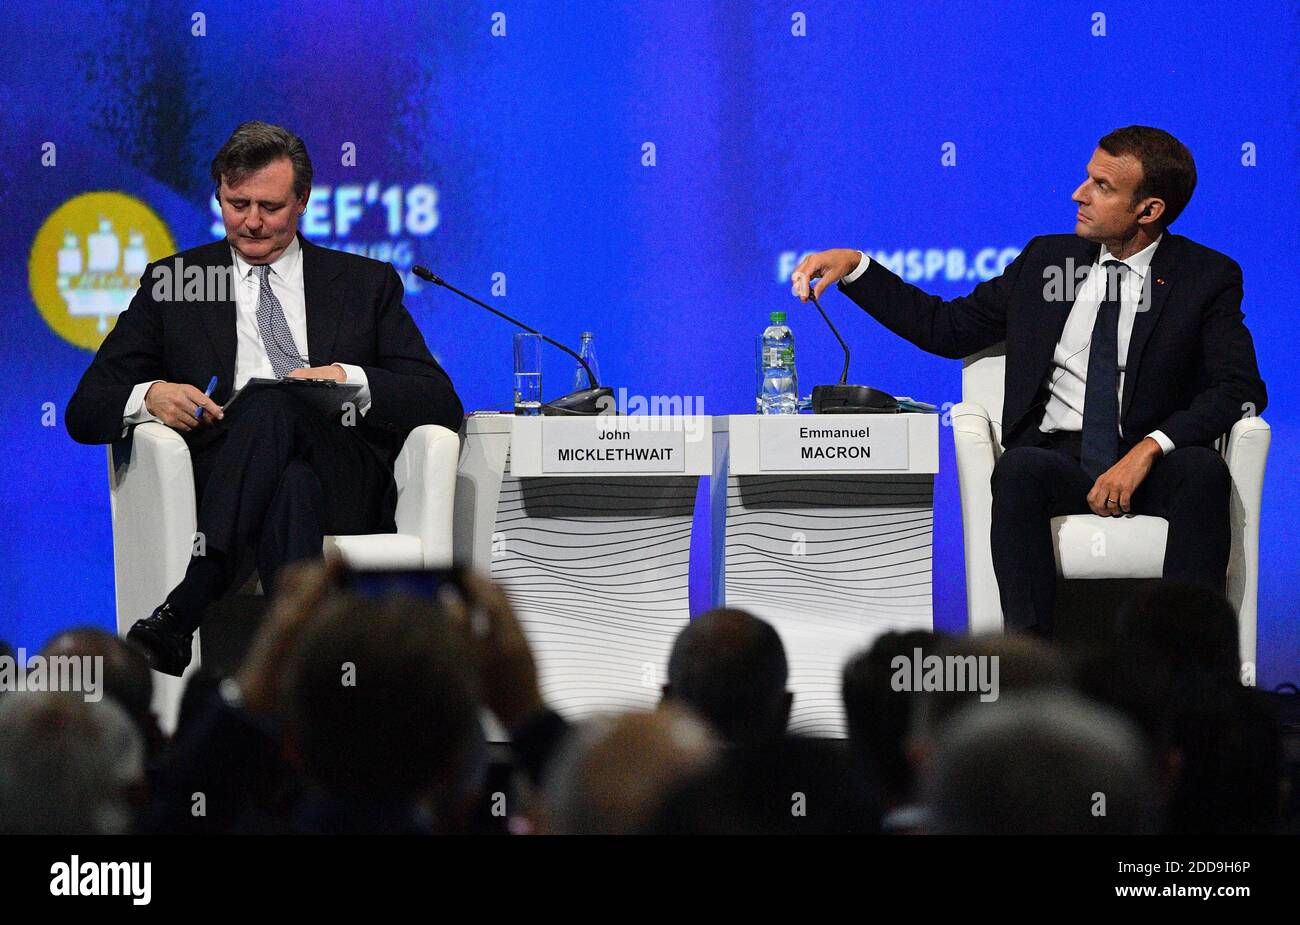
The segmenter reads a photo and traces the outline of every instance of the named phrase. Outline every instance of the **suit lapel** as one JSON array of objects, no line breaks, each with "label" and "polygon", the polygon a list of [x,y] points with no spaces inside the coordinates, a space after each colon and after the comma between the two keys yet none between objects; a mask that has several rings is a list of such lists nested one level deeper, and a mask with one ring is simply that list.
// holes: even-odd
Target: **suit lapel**
[{"label": "suit lapel", "polygon": [[[1077,237],[1068,247],[1061,266],[1066,284],[1066,292],[1076,296],[1085,276],[1081,269],[1090,267],[1099,257],[1102,245]],[[1069,317],[1073,309],[1076,299],[1068,298],[1045,303],[1045,314],[1051,320],[1049,324],[1042,326],[1043,335],[1039,343],[1042,362],[1041,366],[1045,375]]]},{"label": "suit lapel", "polygon": [[[1046,384],[1051,371],[1054,353],[1074,305],[1075,297],[1088,269],[1098,258],[1102,246],[1077,236],[1062,244],[1059,252],[1050,256],[1041,266],[1041,279],[1034,279],[1028,284],[1032,287],[1024,304],[1032,316],[1024,322],[1031,335],[1021,363],[1008,361],[1003,410],[1003,435],[1007,446],[1011,446],[1028,422],[1032,422],[1034,410],[1047,402]],[[1048,287],[1052,272],[1060,274],[1060,287]]]},{"label": "suit lapel", "polygon": [[302,249],[303,271],[309,358],[311,366],[325,365],[333,362],[336,340],[346,295],[340,267],[328,250],[309,243],[299,235]]},{"label": "suit lapel", "polygon": [[[1068,296],[1076,295],[1083,278],[1080,268],[1087,268],[1094,263],[1100,252],[1100,245],[1076,237],[1064,247],[1063,252],[1045,265],[1043,280],[1039,289],[1036,312],[1043,322],[1033,325],[1034,336],[1029,361],[1024,368],[1031,374],[1022,380],[1025,391],[1021,397],[1025,408],[1031,411],[1050,372],[1054,353],[1076,300]],[[1048,298],[1047,270],[1050,266],[1060,271],[1065,297]]]},{"label": "suit lapel", "polygon": [[[227,400],[233,389],[237,343],[235,294],[232,287],[227,293],[228,299],[206,302],[199,313],[217,360],[217,368],[213,371],[218,378],[218,386],[213,396],[219,403]],[[211,244],[212,251],[201,256],[202,267],[221,267],[225,272],[223,278],[228,286],[238,285],[233,273],[233,259],[228,242],[222,240]]]},{"label": "suit lapel", "polygon": [[1135,315],[1125,362],[1124,391],[1121,404],[1122,413],[1121,426],[1131,407],[1131,401],[1137,380],[1143,352],[1175,281],[1175,271],[1180,249],[1180,238],[1166,233],[1157,247],[1144,282],[1143,300],[1148,303],[1145,310],[1140,303]]}]

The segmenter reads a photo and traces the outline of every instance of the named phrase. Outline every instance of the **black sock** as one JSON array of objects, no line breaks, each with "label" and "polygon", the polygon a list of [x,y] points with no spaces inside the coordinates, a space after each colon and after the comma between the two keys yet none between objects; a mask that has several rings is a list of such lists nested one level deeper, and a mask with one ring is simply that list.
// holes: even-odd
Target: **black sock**
[{"label": "black sock", "polygon": [[167,597],[167,602],[189,632],[197,629],[203,618],[208,605],[224,592],[227,579],[224,558],[218,554],[210,554],[192,557],[184,578]]}]

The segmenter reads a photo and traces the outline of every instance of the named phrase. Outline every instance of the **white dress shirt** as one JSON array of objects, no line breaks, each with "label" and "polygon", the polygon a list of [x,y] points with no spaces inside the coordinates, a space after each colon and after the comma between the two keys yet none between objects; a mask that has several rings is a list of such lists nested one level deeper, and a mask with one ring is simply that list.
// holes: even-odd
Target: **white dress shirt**
[{"label": "white dress shirt", "polygon": [[[1106,274],[1099,265],[1112,256],[1104,246],[1100,255],[1076,290],[1077,296],[1054,352],[1048,383],[1049,396],[1040,428],[1043,432],[1082,430],[1084,402],[1091,336],[1105,290]],[[1123,261],[1130,269],[1123,274],[1117,342],[1119,376],[1118,400],[1122,402],[1126,359],[1134,321],[1147,274],[1160,238]],[[852,283],[862,275],[870,264],[870,257],[861,251],[862,256],[858,266],[841,280],[842,284]],[[1150,433],[1165,455],[1174,449],[1174,444],[1161,430]]]},{"label": "white dress shirt", "polygon": [[[252,378],[276,378],[269,354],[262,338],[257,318],[260,295],[260,279],[254,268],[232,247],[237,340],[234,389],[239,390]],[[330,364],[312,362],[307,337],[305,293],[301,245],[295,237],[286,249],[270,266],[268,281],[283,310],[287,323],[300,354],[299,360],[306,366]],[[128,399],[123,414],[124,431],[131,425],[159,419],[146,409],[144,399],[149,387],[159,380],[136,384]],[[363,416],[368,412],[371,401],[367,378],[362,367],[339,363],[346,375],[346,382],[361,384],[362,388],[357,397],[357,409]]]}]

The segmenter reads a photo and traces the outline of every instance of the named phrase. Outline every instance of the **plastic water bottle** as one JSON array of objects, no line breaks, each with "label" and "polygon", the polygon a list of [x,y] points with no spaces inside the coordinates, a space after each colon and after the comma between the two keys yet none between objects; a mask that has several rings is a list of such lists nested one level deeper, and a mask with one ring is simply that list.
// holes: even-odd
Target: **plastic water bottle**
[{"label": "plastic water bottle", "polygon": [[763,332],[760,343],[760,366],[762,373],[758,409],[760,414],[796,414],[798,410],[798,393],[793,334],[786,324],[786,312],[772,312],[770,316],[771,323]]},{"label": "plastic water bottle", "polygon": [[[593,332],[582,332],[579,356],[587,363],[596,379],[597,384],[601,383],[599,366],[596,355]],[[575,391],[591,388],[591,384],[584,368],[579,363],[575,368],[574,383],[573,387]]]}]

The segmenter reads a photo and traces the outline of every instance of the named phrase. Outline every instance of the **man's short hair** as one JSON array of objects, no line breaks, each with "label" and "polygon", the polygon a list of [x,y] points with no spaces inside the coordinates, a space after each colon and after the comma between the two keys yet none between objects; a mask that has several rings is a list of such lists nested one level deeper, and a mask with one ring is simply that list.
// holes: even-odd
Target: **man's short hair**
[{"label": "man's short hair", "polygon": [[[989,634],[949,638],[941,642],[936,653],[940,658],[985,659],[996,658],[998,667],[998,694],[1064,689],[1072,683],[1069,666],[1062,654],[1042,641],[1029,635],[1012,633],[1007,635]],[[932,742],[940,733],[944,724],[969,704],[976,711],[993,705],[982,700],[979,692],[968,689],[925,691],[916,702],[910,738],[924,742]]]},{"label": "man's short hair", "polygon": [[1193,158],[1188,148],[1168,132],[1148,126],[1134,125],[1114,130],[1100,139],[1098,146],[1112,156],[1132,155],[1141,163],[1142,177],[1133,195],[1133,204],[1146,197],[1155,197],[1164,200],[1165,210],[1160,219],[1163,227],[1168,227],[1181,213],[1191,199],[1197,180],[1196,170]]},{"label": "man's short hair", "polygon": [[292,164],[294,177],[294,193],[299,198],[303,197],[312,186],[313,172],[312,164],[303,140],[283,127],[255,120],[241,123],[218,151],[211,164],[211,176],[218,194],[223,177],[228,185],[235,185],[248,176],[282,157],[288,157]]},{"label": "man's short hair", "polygon": [[920,691],[895,690],[891,682],[896,672],[893,666],[895,658],[902,656],[910,660],[919,648],[923,658],[937,653],[944,639],[932,631],[883,632],[870,646],[850,659],[843,667],[841,692],[850,744],[857,752],[873,784],[886,802],[900,802],[910,797],[913,785],[913,770],[906,754],[907,736]]},{"label": "man's short hair", "polygon": [[973,704],[960,711],[944,729],[921,785],[933,832],[947,834],[1148,834],[1158,829],[1159,805],[1155,775],[1146,746],[1135,728],[1116,713],[1065,691],[1011,694],[992,704]]},{"label": "man's short hair", "polygon": [[691,712],[668,705],[653,712],[593,717],[571,730],[547,770],[544,786],[547,831],[554,834],[636,834],[648,830],[670,796],[695,776],[706,771],[716,758],[717,746],[707,726]]},{"label": "man's short hair", "polygon": [[720,608],[698,616],[679,633],[669,659],[666,698],[686,706],[708,721],[724,739],[734,741],[778,735],[784,730],[788,716],[786,705],[787,660],[780,637],[770,624],[742,610]]},{"label": "man's short hair", "polygon": [[334,796],[367,801],[403,800],[426,794],[453,797],[478,746],[478,703],[463,647],[437,603],[402,595],[368,600],[340,594],[296,643],[288,672],[285,708],[288,727],[306,773]]},{"label": "man's short hair", "polygon": [[40,654],[46,656],[98,657],[103,659],[102,682],[106,694],[116,700],[134,720],[139,721],[150,716],[152,709],[153,679],[148,660],[140,651],[122,637],[98,627],[80,626],[62,631],[47,641]]},{"label": "man's short hair", "polygon": [[0,834],[89,835],[128,832],[132,822],[131,796],[144,784],[144,751],[140,733],[123,708],[112,698],[87,703],[80,694],[60,691],[13,692],[0,699]]}]

